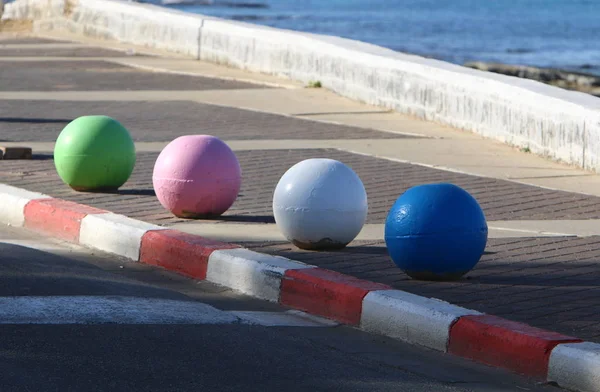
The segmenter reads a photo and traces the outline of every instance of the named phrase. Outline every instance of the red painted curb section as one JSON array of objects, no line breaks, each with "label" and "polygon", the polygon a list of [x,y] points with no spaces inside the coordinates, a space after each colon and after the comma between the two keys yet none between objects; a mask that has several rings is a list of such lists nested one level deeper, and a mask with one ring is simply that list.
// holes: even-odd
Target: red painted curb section
[{"label": "red painted curb section", "polygon": [[491,315],[483,315],[479,316],[463,316],[451,327],[448,352],[452,354],[478,361],[489,365],[503,367],[528,376],[537,377],[545,380],[547,376],[549,359],[552,349],[559,344],[581,342],[582,340],[537,328]]},{"label": "red painted curb section", "polygon": [[363,299],[368,292],[376,290],[388,290],[392,288],[386,285],[363,280],[335,272],[318,268],[297,270],[287,270],[282,281],[280,299],[281,304],[295,308],[342,322],[358,326],[361,318]]},{"label": "red painted curb section", "polygon": [[239,248],[239,246],[212,240],[175,230],[158,230],[146,232],[142,238],[140,252],[140,262],[165,268],[193,278],[205,280],[206,276],[208,261],[210,255],[213,251],[218,250]]},{"label": "red painted curb section", "polygon": [[59,199],[49,198],[48,199],[32,200],[24,207],[24,226],[29,229],[46,233],[61,239],[73,242],[78,242],[81,224],[82,219],[89,214],[101,214],[110,212],[103,210],[72,202]]}]

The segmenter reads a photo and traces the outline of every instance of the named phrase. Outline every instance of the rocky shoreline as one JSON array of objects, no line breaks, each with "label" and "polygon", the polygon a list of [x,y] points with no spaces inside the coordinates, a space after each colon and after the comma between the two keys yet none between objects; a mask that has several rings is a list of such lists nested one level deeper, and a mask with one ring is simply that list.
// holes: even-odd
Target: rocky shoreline
[{"label": "rocky shoreline", "polygon": [[534,80],[566,89],[576,91],[587,93],[595,96],[600,97],[600,76],[557,69],[510,65],[496,63],[474,62],[470,62],[463,65],[467,67],[485,71]]}]

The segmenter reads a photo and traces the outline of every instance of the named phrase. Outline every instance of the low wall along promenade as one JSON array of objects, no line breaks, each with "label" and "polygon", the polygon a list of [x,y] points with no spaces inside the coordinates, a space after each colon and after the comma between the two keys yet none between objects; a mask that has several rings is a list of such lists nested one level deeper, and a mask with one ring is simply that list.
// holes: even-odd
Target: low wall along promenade
[{"label": "low wall along promenade", "polygon": [[304,82],[320,81],[323,87],[349,98],[469,131],[519,147],[528,147],[531,152],[596,172],[600,171],[600,98],[543,84],[535,81],[485,72],[444,62],[396,52],[373,45],[341,38],[288,31],[181,12],[147,4],[110,0],[17,0],[4,6],[3,19],[24,19],[33,21],[34,32],[66,32],[169,51],[201,60],[258,72],[281,76]]}]

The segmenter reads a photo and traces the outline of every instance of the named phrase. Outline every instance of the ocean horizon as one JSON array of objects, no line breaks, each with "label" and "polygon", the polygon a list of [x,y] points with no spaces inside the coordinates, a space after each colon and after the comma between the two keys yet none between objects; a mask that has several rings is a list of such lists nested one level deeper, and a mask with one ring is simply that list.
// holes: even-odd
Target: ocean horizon
[{"label": "ocean horizon", "polygon": [[467,0],[455,0],[451,2],[440,0],[325,0],[317,1],[273,0],[146,0],[148,2],[183,11],[279,28],[312,33],[338,36],[370,43],[398,51],[437,59],[461,65],[473,61],[478,61],[551,68],[600,75],[600,0],[515,0],[499,2]]}]

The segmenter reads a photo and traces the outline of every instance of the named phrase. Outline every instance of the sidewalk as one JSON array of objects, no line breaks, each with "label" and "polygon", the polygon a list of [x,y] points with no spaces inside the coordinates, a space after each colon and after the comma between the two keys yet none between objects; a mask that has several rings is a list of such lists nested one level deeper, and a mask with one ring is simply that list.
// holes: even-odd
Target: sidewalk
[{"label": "sidewalk", "polygon": [[[33,161],[0,161],[0,182],[226,242],[234,242],[256,251],[275,254],[424,296],[438,298],[454,304],[595,342],[600,340],[600,177],[552,162],[473,135],[346,100],[321,89],[310,89],[265,75],[257,75],[177,58],[168,59],[122,52],[126,47],[115,45],[115,50],[65,42],[0,35],[0,145],[27,145],[34,148]],[[455,183],[472,193],[482,205],[490,226],[490,239],[484,256],[475,269],[459,282],[421,282],[408,279],[388,258],[382,236],[382,224],[394,200],[410,186],[441,181]],[[364,232],[345,250],[334,252],[302,252],[281,239],[274,225],[271,207],[273,189],[282,174],[297,161],[314,157],[330,157],[350,165],[363,180],[369,197],[369,214]],[[181,134],[208,133],[224,139],[236,152],[243,170],[243,186],[235,205],[219,221],[187,221],[173,217],[161,207],[152,190],[151,177],[154,162],[162,147]],[[75,117],[101,113],[118,119],[131,131],[139,154],[134,175],[117,194],[76,193],[60,182],[52,158],[52,144],[64,126]],[[131,66],[161,69],[172,73],[156,73]],[[193,73],[226,79],[197,76]]]}]

